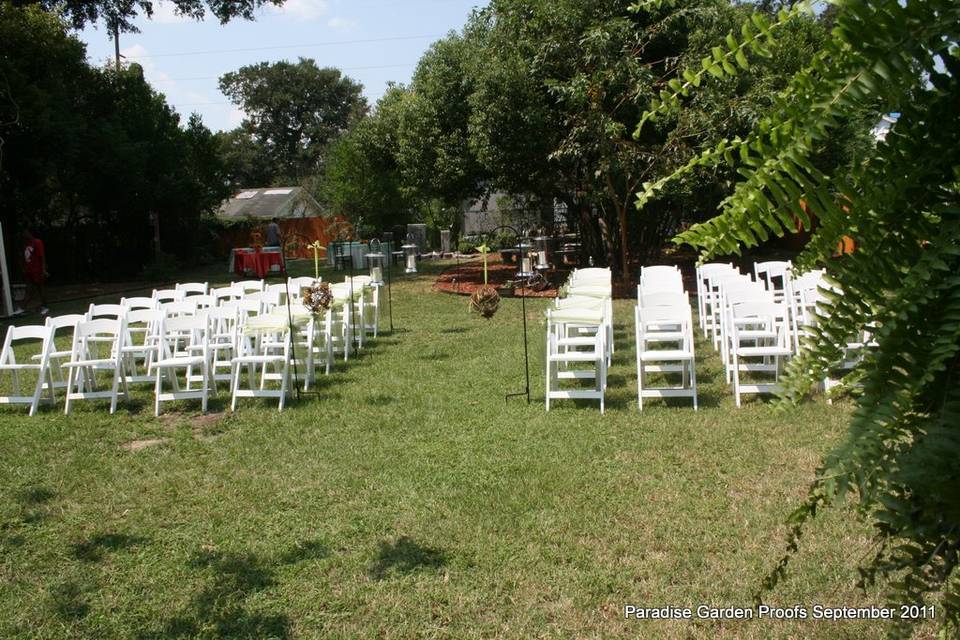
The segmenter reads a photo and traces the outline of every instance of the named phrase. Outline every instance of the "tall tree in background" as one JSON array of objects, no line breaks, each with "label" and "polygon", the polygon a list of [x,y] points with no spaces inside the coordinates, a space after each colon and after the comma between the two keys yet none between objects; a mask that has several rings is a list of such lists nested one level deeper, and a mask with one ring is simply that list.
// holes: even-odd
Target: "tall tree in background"
[{"label": "tall tree in background", "polygon": [[57,17],[36,7],[19,8],[0,2],[0,219],[11,233],[25,225],[37,225],[51,233],[47,235],[52,271],[60,277],[107,277],[135,272],[153,255],[151,215],[159,216],[164,250],[187,258],[195,251],[196,229],[200,216],[226,197],[222,167],[213,136],[196,115],[182,128],[179,117],[145,81],[137,64],[120,71],[95,69],[86,63],[84,45],[69,35]]},{"label": "tall tree in background", "polygon": [[[789,553],[797,552],[805,521],[852,490],[858,496],[861,514],[875,526],[877,552],[861,568],[864,585],[885,577],[891,604],[922,606],[936,600],[935,614],[897,619],[894,635],[908,635],[916,623],[934,618],[944,638],[960,636],[960,310],[960,5],[954,0],[844,0],[834,15],[835,26],[823,50],[791,82],[748,135],[722,140],[673,174],[644,186],[637,203],[641,209],[672,180],[700,168],[724,165],[736,168],[742,176],[716,216],[677,238],[701,249],[703,258],[739,251],[768,237],[796,231],[796,217],[815,216],[821,224],[796,264],[800,270],[827,264],[832,288],[818,312],[818,324],[784,381],[786,401],[799,401],[842,359],[847,342],[867,329],[872,339],[847,381],[861,383],[848,436],[825,460],[804,504],[793,514]],[[641,126],[674,116],[709,77],[724,78],[740,73],[770,53],[769,48],[808,6],[806,2],[769,20],[757,14],[678,80],[665,85],[659,101],[641,119]],[[891,113],[900,114],[884,139],[848,170],[826,170],[814,161],[817,147],[837,135],[839,123],[866,110],[874,123]],[[832,260],[837,242],[846,234],[856,240],[856,253]],[[764,586],[773,587],[783,575],[789,555],[780,562]],[[637,6],[644,11],[663,0]]]},{"label": "tall tree in background", "polygon": [[410,221],[413,208],[408,190],[404,189],[397,157],[399,124],[398,119],[404,102],[410,95],[403,87],[392,86],[378,102],[374,111],[370,116],[362,119],[345,135],[333,143],[325,159],[326,169],[321,181],[320,199],[334,211],[355,222],[360,220],[376,229],[385,230]]},{"label": "tall tree in background", "polygon": [[312,59],[300,58],[297,63],[285,62],[251,64],[220,78],[220,90],[245,112],[246,116],[236,135],[245,136],[256,145],[259,154],[258,163],[265,163],[272,175],[272,181],[299,182],[322,171],[323,150],[367,112],[367,104],[362,95],[362,85],[333,68],[319,68]]}]

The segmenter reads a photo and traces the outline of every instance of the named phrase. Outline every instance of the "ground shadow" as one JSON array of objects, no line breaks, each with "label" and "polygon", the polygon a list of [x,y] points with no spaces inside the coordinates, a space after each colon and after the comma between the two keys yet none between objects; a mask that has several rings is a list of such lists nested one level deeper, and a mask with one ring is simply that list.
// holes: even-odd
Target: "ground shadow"
[{"label": "ground shadow", "polygon": [[373,394],[364,398],[364,403],[370,406],[385,406],[394,402],[395,401],[393,397],[386,394]]},{"label": "ground shadow", "polygon": [[470,328],[464,327],[452,327],[448,328],[442,329],[438,333],[445,334],[460,334],[468,332]]},{"label": "ground shadow", "polygon": [[96,562],[102,559],[106,552],[115,552],[138,546],[147,542],[147,538],[118,533],[100,533],[85,541],[72,544],[72,554],[76,559],[88,562]]},{"label": "ground shadow", "polygon": [[250,611],[247,598],[276,585],[275,574],[277,567],[326,558],[330,555],[330,548],[320,541],[310,540],[298,543],[272,560],[250,553],[239,553],[204,550],[194,553],[187,562],[187,567],[207,577],[205,586],[192,596],[188,604],[159,628],[141,635],[142,639],[185,638],[205,634],[219,638],[266,638],[283,639],[291,637],[291,623],[289,617],[282,613]]},{"label": "ground shadow", "polygon": [[87,599],[84,586],[75,581],[68,580],[53,587],[50,592],[50,601],[52,610],[57,617],[65,621],[77,621],[86,616],[90,610],[90,605]]},{"label": "ground shadow", "polygon": [[429,569],[437,569],[447,564],[447,556],[440,550],[420,545],[409,538],[404,536],[392,543],[386,542],[381,542],[377,559],[368,569],[369,576],[376,580],[382,580],[393,574],[407,574],[417,571]]}]

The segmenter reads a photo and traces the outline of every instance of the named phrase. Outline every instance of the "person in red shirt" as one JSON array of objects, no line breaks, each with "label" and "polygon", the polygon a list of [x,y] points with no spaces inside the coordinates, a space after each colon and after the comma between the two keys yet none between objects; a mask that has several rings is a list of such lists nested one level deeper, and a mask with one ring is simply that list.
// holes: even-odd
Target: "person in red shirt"
[{"label": "person in red shirt", "polygon": [[23,234],[24,244],[24,263],[26,280],[30,288],[23,305],[29,308],[28,303],[34,302],[33,297],[39,298],[39,312],[43,315],[48,314],[45,295],[44,286],[47,275],[47,268],[45,256],[45,247],[43,241],[38,238],[29,230],[25,230]]}]

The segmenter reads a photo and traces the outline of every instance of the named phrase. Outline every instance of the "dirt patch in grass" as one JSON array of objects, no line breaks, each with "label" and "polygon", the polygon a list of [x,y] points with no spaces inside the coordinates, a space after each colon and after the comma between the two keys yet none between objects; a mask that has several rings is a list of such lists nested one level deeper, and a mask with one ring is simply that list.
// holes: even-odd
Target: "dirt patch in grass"
[{"label": "dirt patch in grass", "polygon": [[134,452],[155,446],[162,445],[169,442],[169,438],[144,438],[131,441],[120,445],[121,449]]}]

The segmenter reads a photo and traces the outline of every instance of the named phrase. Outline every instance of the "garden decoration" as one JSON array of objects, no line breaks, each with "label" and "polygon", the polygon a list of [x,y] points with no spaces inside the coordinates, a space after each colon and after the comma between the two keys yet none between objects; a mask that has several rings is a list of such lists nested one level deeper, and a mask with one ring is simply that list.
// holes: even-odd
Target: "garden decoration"
[{"label": "garden decoration", "polygon": [[412,242],[412,235],[408,234],[407,244],[404,244],[401,248],[403,249],[405,256],[405,274],[417,273],[417,258],[418,246]]},{"label": "garden decoration", "polygon": [[258,251],[262,248],[263,244],[263,238],[262,233],[258,230],[253,230],[250,235],[250,246]]},{"label": "garden decoration", "polygon": [[329,308],[333,300],[333,295],[329,283],[314,281],[310,286],[301,288],[301,297],[305,308],[313,314],[317,315],[325,313]]},{"label": "garden decoration", "polygon": [[384,255],[381,250],[381,244],[379,240],[375,238],[370,241],[369,246],[370,253],[365,254],[369,269],[369,274],[372,283],[379,286],[383,284],[383,265]]},{"label": "garden decoration", "polygon": [[319,251],[327,249],[322,245],[320,244],[319,240],[314,240],[316,241],[306,246],[313,251],[315,268],[315,279],[319,280]]},{"label": "garden decoration", "polygon": [[477,312],[484,318],[489,319],[493,317],[498,309],[500,301],[500,297],[496,290],[488,284],[488,269],[487,256],[489,249],[485,243],[477,248],[483,258],[484,285],[473,293],[470,298],[469,306],[470,310]]}]

